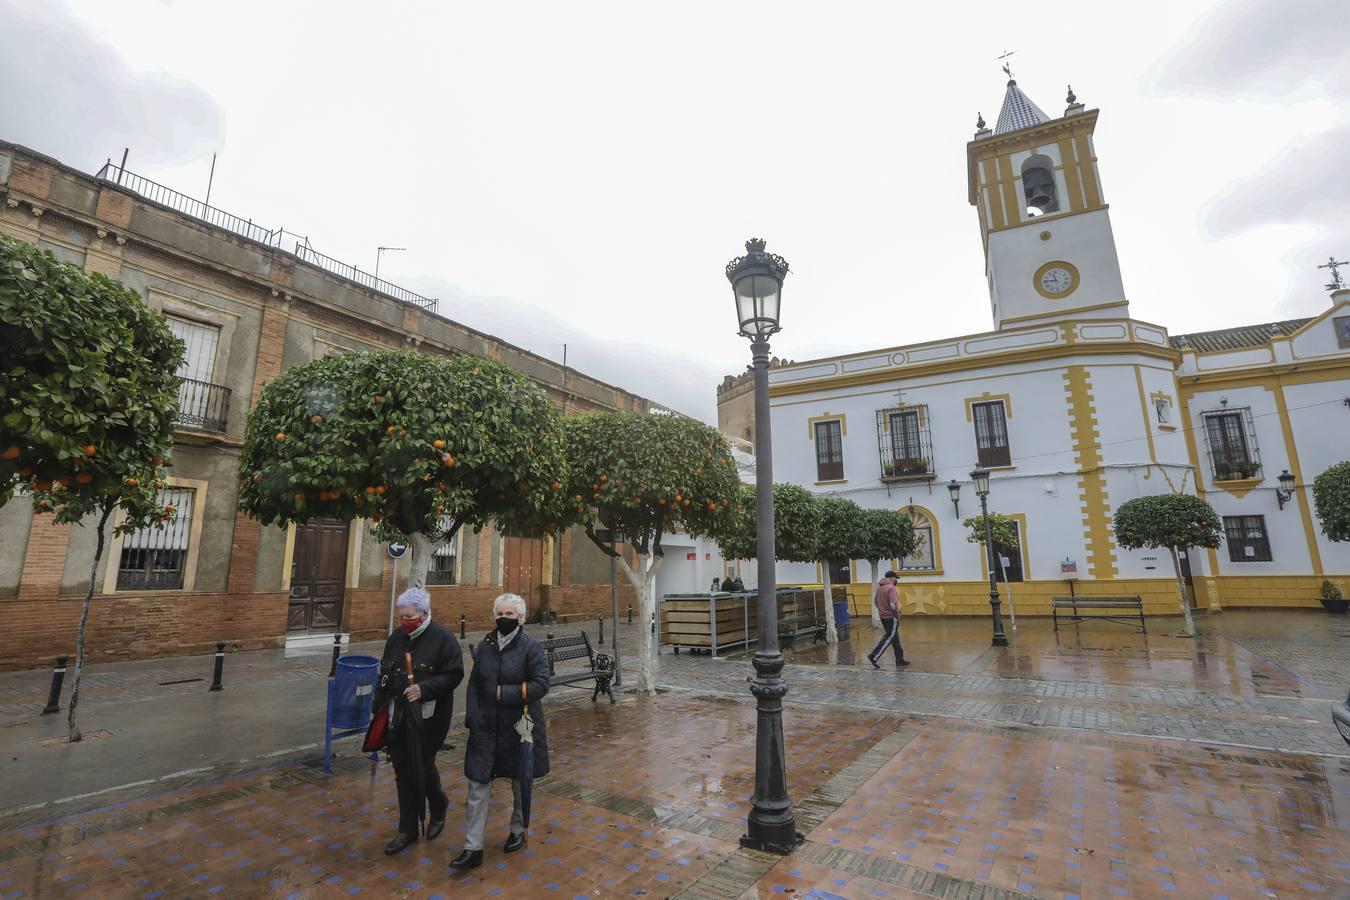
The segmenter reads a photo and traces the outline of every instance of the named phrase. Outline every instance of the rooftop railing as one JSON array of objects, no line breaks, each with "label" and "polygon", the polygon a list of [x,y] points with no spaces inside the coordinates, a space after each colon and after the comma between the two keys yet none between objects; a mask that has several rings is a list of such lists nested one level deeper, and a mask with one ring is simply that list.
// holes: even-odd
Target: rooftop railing
[{"label": "rooftop railing", "polygon": [[283,249],[283,238],[294,238],[293,253],[303,261],[372,290],[418,306],[431,313],[437,312],[437,300],[421,295],[314,250],[307,237],[295,235],[281,228],[270,229],[186,195],[123,168],[109,159],[95,177],[112,182],[156,203],[198,220],[276,249]]}]

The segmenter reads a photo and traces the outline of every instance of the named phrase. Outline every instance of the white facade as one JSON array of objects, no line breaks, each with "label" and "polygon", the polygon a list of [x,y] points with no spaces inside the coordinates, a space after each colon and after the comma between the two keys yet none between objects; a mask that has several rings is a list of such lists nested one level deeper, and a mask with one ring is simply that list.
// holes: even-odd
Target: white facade
[{"label": "white facade", "polygon": [[[1321,537],[1311,503],[1311,478],[1346,456],[1350,407],[1350,292],[1339,293],[1326,313],[1312,320],[1170,338],[1164,327],[1131,319],[1092,143],[1097,113],[1074,104],[1061,119],[1048,119],[1011,84],[1000,129],[1015,92],[1022,103],[1023,127],[979,132],[969,146],[971,192],[985,245],[995,331],[782,366],[770,372],[775,479],[854,500],[864,506],[908,510],[929,543],[902,565],[902,598],[908,612],[985,614],[988,610],[985,559],[961,522],[981,511],[968,474],[979,461],[992,470],[989,508],[1019,521],[1020,546],[1008,549],[1015,601],[1020,611],[1047,612],[1049,597],[1076,592],[1142,595],[1152,612],[1179,611],[1173,565],[1166,551],[1127,551],[1116,544],[1110,521],[1115,508],[1131,498],[1171,491],[1202,494],[1224,518],[1230,539],[1220,549],[1189,554],[1190,593],[1195,605],[1316,605],[1321,578],[1342,579],[1350,572],[1350,550]],[[818,583],[817,566],[779,564],[779,583]],[[1287,469],[1298,486],[1281,507],[1278,476]],[[855,593],[866,596],[872,572],[854,564]],[[947,487],[960,485],[958,513]]]}]

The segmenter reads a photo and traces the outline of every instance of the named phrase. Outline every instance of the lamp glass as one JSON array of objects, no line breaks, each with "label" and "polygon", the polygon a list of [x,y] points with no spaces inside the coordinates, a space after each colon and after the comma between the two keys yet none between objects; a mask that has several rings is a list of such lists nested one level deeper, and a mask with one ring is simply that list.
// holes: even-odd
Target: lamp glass
[{"label": "lamp glass", "polygon": [[978,467],[970,473],[976,493],[981,496],[986,496],[989,492],[989,480],[990,474],[989,470],[982,467]]},{"label": "lamp glass", "polygon": [[754,336],[767,336],[777,331],[779,326],[781,283],[771,277],[761,274],[751,274],[738,279],[733,287],[741,333]]},{"label": "lamp glass", "polygon": [[954,502],[959,500],[961,488],[961,484],[954,479],[949,482],[948,487],[950,497]]},{"label": "lamp glass", "polygon": [[1295,486],[1296,478],[1287,469],[1279,475],[1278,480],[1282,488],[1288,491],[1292,491]]}]

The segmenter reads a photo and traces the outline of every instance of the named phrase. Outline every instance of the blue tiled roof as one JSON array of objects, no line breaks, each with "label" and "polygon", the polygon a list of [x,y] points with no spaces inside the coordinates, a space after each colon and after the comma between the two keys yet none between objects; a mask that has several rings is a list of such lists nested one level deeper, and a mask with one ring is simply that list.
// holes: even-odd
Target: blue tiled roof
[{"label": "blue tiled roof", "polygon": [[1020,90],[1015,80],[1009,80],[1004,100],[994,131],[996,136],[1047,122],[1051,119],[1028,97]]}]

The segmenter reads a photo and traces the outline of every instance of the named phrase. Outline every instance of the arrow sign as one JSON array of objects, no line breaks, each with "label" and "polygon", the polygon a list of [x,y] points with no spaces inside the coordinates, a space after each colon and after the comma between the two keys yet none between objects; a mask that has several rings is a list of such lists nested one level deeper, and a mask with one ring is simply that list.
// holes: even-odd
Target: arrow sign
[{"label": "arrow sign", "polygon": [[408,547],[408,543],[403,541],[391,541],[388,546],[388,554],[390,558],[396,560],[401,558],[407,553]]}]

